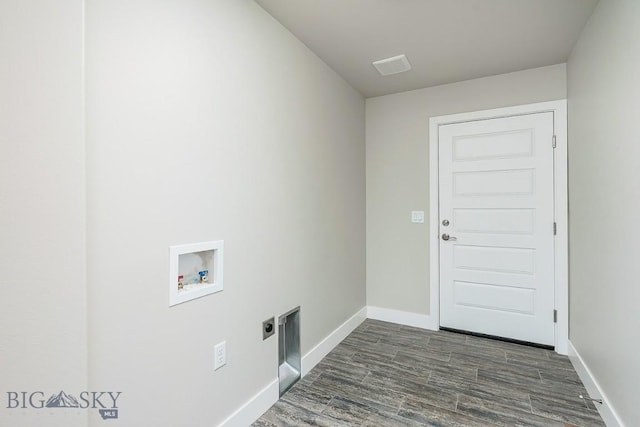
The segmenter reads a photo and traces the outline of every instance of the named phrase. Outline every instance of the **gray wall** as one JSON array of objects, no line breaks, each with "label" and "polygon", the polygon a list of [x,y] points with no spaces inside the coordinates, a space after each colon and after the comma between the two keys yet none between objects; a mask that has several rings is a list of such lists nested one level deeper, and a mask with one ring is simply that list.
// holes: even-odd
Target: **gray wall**
[{"label": "gray wall", "polygon": [[[85,153],[83,141],[82,96],[82,1],[3,0],[0,4],[0,290],[0,377],[2,400],[0,407],[0,425],[14,427],[44,425],[42,410],[8,409],[7,391],[46,392],[45,399],[63,389],[74,394],[85,389],[87,372],[86,352],[85,219]],[[72,417],[47,417],[46,426],[86,426],[85,414]]]},{"label": "gray wall", "polygon": [[[215,426],[277,377],[277,339],[262,342],[261,321],[301,304],[302,348],[304,354],[365,305],[365,238],[364,99],[255,3],[248,1],[178,0],[158,3],[143,0],[87,1],[88,278],[90,387],[122,390],[122,425],[189,426]],[[217,239],[225,239],[224,292],[168,308],[168,246]],[[213,372],[213,345],[225,339],[227,344],[227,366]],[[102,425],[96,413],[91,418]]]},{"label": "gray wall", "polygon": [[561,99],[566,98],[566,68],[564,64],[466,81],[458,83],[367,99],[366,108],[367,280],[367,305],[422,314],[429,314],[428,217],[423,224],[411,224],[411,210],[424,210],[428,216],[429,180],[428,154],[429,134],[428,118],[435,116]]},{"label": "gray wall", "polygon": [[[79,393],[85,389],[121,391],[118,426],[215,426],[277,377],[277,339],[262,342],[261,321],[301,304],[303,354],[365,305],[365,234],[364,99],[255,3],[235,0],[150,2],[141,0],[0,1],[0,164],[1,200],[0,277],[3,295],[0,299],[0,374],[3,390]],[[225,291],[174,307],[168,308],[169,245],[225,239]],[[82,411],[70,418],[67,412],[8,410],[0,406],[0,425],[84,426],[104,424],[96,411]],[[213,372],[213,345],[227,341],[227,366]]]},{"label": "gray wall", "polygon": [[640,2],[633,0],[601,0],[580,38],[568,62],[570,241],[570,339],[622,420],[629,426],[640,425],[640,408],[637,395],[640,382],[640,368],[638,364],[640,320],[638,305],[640,298],[638,250],[637,244],[640,239],[640,169],[637,164],[640,154]]}]

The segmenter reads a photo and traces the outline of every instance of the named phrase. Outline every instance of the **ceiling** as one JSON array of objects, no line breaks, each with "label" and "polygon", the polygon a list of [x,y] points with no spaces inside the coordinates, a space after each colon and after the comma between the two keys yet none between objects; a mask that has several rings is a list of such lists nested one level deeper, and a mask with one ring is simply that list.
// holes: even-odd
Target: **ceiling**
[{"label": "ceiling", "polygon": [[[592,12],[598,0],[255,0],[261,6],[367,98],[377,96],[565,62],[582,29]],[[409,72],[384,77],[379,75],[372,65],[373,61],[406,53],[412,68]]]}]

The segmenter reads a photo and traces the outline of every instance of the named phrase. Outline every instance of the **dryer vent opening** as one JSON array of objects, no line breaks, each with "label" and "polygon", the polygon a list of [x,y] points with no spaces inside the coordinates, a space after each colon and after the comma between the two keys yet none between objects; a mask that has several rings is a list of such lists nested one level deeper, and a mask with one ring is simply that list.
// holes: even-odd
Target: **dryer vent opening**
[{"label": "dryer vent opening", "polygon": [[281,396],[300,379],[301,375],[300,329],[300,307],[297,307],[292,310],[280,316],[278,320],[279,330],[279,334],[278,338],[279,342],[278,348],[279,356],[279,390]]}]

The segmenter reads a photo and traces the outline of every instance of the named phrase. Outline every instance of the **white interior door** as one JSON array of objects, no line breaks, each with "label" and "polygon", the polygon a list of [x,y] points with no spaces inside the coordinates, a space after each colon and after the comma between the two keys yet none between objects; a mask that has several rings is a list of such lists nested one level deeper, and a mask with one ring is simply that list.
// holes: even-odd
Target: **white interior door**
[{"label": "white interior door", "polygon": [[439,127],[439,174],[440,282],[440,326],[554,346],[554,247],[553,112],[540,113],[443,125]]}]

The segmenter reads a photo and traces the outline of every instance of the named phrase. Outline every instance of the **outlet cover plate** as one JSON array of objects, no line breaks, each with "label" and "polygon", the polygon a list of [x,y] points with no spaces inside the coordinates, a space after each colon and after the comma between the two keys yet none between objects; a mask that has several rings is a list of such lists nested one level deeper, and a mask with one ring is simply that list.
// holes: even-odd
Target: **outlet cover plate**
[{"label": "outlet cover plate", "polygon": [[226,364],[226,340],[217,344],[214,349],[214,370],[217,370]]}]

